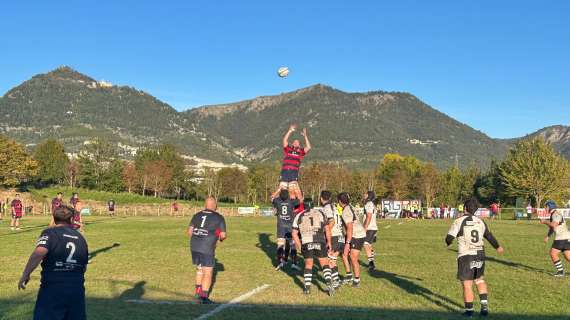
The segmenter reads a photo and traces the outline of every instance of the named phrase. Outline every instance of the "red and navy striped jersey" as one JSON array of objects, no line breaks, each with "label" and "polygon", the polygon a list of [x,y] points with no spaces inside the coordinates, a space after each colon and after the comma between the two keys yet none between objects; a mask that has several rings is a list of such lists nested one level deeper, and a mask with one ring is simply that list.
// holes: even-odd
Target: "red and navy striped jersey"
[{"label": "red and navy striped jersey", "polygon": [[304,148],[294,148],[290,146],[286,146],[288,147],[284,147],[284,157],[283,161],[282,170],[294,170],[299,171],[301,163],[306,153]]}]

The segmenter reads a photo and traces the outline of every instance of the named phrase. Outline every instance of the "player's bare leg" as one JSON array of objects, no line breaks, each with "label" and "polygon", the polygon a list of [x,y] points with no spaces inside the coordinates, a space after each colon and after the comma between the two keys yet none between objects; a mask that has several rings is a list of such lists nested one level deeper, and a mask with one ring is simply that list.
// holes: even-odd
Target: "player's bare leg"
[{"label": "player's bare leg", "polygon": [[284,268],[287,258],[286,260],[287,243],[286,239],[282,238],[278,238],[280,239],[277,239],[277,266],[275,270],[278,271]]},{"label": "player's bare leg", "polygon": [[199,301],[202,290],[203,269],[201,266],[198,266],[196,271],[195,286],[195,291],[194,298]]},{"label": "player's bare leg", "polygon": [[11,218],[10,226],[11,230],[14,230],[15,228],[15,220],[16,220],[15,218]]},{"label": "player's bare leg", "polygon": [[212,282],[213,272],[213,267],[202,267],[201,285],[201,289],[200,298],[201,299],[203,304],[209,304],[213,302],[209,299],[209,295]]},{"label": "player's bare leg", "polygon": [[464,297],[465,311],[463,315],[470,317],[472,316],[474,311],[473,306],[474,297],[473,290],[473,281],[471,280],[465,280],[467,281],[462,281],[463,295]]},{"label": "player's bare leg", "polygon": [[15,226],[16,230],[20,230],[20,218],[16,218],[15,221]]},{"label": "player's bare leg", "polygon": [[334,293],[334,288],[332,280],[332,274],[330,266],[330,263],[328,258],[319,258],[319,262],[323,270],[323,274],[327,287],[329,296],[332,296]]},{"label": "player's bare leg", "polygon": [[481,309],[480,315],[483,316],[487,316],[489,312],[488,303],[488,291],[486,283],[484,279],[482,278],[478,278],[480,279],[475,280],[475,284],[476,284],[480,299]]},{"label": "player's bare leg", "polygon": [[[556,270],[556,273],[553,275],[556,277],[562,277],[565,275],[564,268],[562,262],[559,257],[561,250],[555,249],[556,248],[551,248],[550,252],[550,256]],[[569,261],[570,254],[567,250],[564,253],[565,258]]]},{"label": "player's bare leg", "polygon": [[349,257],[350,256],[342,254],[342,259],[345,270],[345,275],[342,280],[343,284],[347,284],[352,282],[353,276],[352,270]]},{"label": "player's bare leg", "polygon": [[337,261],[339,254],[338,252],[334,252],[328,257],[329,259],[329,266],[331,270],[331,277],[332,283],[335,288],[339,287],[341,283],[341,280],[339,275]]},{"label": "player's bare leg", "polygon": [[298,253],[296,247],[295,242],[293,239],[289,239],[288,242],[290,249],[290,251],[287,251],[286,249],[286,253],[288,252],[290,257],[291,257],[291,268],[295,270],[300,271],[301,269],[298,264]]},{"label": "player's bare leg", "polygon": [[353,274],[353,278],[352,283],[353,287],[359,287],[360,283],[360,269],[359,260],[360,250],[356,250],[352,249],[350,252],[350,258]]},{"label": "player's bare leg", "polygon": [[371,244],[370,244],[366,242],[364,243],[364,247],[368,260],[369,266],[369,270],[371,271],[375,269],[375,252]]}]

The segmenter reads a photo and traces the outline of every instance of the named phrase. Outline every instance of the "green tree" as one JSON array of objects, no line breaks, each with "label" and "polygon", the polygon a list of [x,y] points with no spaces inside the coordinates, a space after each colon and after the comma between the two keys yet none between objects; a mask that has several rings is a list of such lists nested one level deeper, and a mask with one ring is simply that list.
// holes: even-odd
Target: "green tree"
[{"label": "green tree", "polygon": [[107,141],[101,138],[96,138],[96,139],[85,145],[78,158],[78,162],[80,167],[79,180],[80,184],[85,187],[102,190],[102,179],[106,172],[110,167],[112,162],[116,159],[116,149],[114,145]]},{"label": "green tree", "polygon": [[38,177],[40,181],[49,184],[61,184],[65,179],[67,167],[69,163],[69,158],[65,152],[63,144],[54,139],[48,139],[37,146],[34,153],[34,158],[38,164]]},{"label": "green tree", "polygon": [[456,167],[454,166],[449,168],[440,176],[440,180],[439,195],[438,200],[442,202],[446,205],[456,206],[459,202],[461,196],[462,186],[462,172]]},{"label": "green tree", "polygon": [[568,182],[570,178],[570,163],[560,155],[548,144],[543,140],[539,138],[520,140],[508,153],[506,158],[499,167],[501,178],[507,193],[512,196],[518,196],[535,199],[536,205],[540,207],[547,197],[559,197],[569,189]]},{"label": "green tree", "polygon": [[415,182],[422,166],[422,162],[416,158],[411,156],[402,156],[398,154],[386,154],[376,170],[376,175],[378,184],[383,191],[383,196],[393,199],[401,199],[417,197],[418,193],[415,184]]},{"label": "green tree", "polygon": [[421,195],[423,202],[425,206],[429,207],[433,206],[433,202],[437,193],[439,184],[439,174],[436,167],[433,164],[429,163],[423,166],[422,166],[419,172],[417,183],[418,190]]},{"label": "green tree", "polygon": [[109,167],[104,171],[101,181],[101,189],[105,191],[118,193],[125,190],[125,186],[123,182],[122,176],[124,165],[121,160],[116,159],[110,163]]},{"label": "green tree", "polygon": [[247,189],[247,177],[246,173],[237,168],[223,168],[216,174],[218,175],[221,187],[221,196],[225,198],[232,199],[236,203],[246,195]]},{"label": "green tree", "polygon": [[38,164],[25,150],[23,146],[19,144],[15,141],[4,136],[0,135],[0,185],[7,186],[16,186],[36,175],[38,170]]}]

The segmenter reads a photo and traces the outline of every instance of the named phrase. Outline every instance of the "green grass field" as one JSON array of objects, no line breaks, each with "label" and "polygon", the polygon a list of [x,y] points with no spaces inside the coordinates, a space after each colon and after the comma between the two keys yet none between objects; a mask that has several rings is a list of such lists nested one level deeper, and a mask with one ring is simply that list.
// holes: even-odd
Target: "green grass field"
[{"label": "green grass field", "polygon": [[[226,308],[207,319],[458,319],[463,305],[459,284],[455,279],[455,251],[445,248],[443,240],[450,221],[381,221],[377,247],[379,271],[363,274],[361,288],[342,287],[332,298],[315,287],[311,296],[302,296],[301,275],[274,271],[272,263],[275,249],[274,218],[227,218],[229,239],[218,247],[218,269],[211,298],[220,303],[225,303],[263,285],[267,287],[239,304]],[[185,232],[189,218],[156,218],[134,217],[125,218],[87,217],[86,235],[93,258],[86,275],[88,319],[195,319],[220,306],[190,304],[194,275]],[[491,319],[570,319],[570,279],[555,279],[551,276],[552,266],[547,255],[548,247],[542,241],[547,229],[535,222],[495,221],[490,226],[507,251],[502,257],[488,249],[487,279],[490,287]],[[30,319],[39,283],[39,269],[35,272],[26,292],[17,292],[17,280],[40,232],[47,221],[47,217],[25,218],[23,231],[10,232],[7,220],[0,221],[0,319]]]}]

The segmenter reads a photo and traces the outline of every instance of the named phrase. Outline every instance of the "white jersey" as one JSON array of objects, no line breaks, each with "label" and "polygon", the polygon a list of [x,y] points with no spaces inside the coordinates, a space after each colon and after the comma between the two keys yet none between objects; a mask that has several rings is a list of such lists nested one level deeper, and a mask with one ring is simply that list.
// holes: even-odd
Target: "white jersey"
[{"label": "white jersey", "polygon": [[487,226],[483,220],[473,215],[466,215],[460,218],[459,218],[454,221],[448,233],[451,236],[457,239],[458,245],[458,257],[473,255],[480,255],[484,250],[484,243],[483,239],[487,237],[488,241],[492,236]]},{"label": "white jersey", "polygon": [[334,224],[331,230],[331,236],[334,237],[343,237],[344,235],[344,230],[341,215],[334,205],[334,204],[330,203],[323,205],[323,214],[324,212],[326,218],[330,220],[331,218],[334,222]]},{"label": "white jersey", "polygon": [[[364,207],[364,219],[366,219],[366,214],[371,214],[371,219],[369,224],[366,230],[371,230],[376,231],[378,230],[377,223],[377,219],[376,214],[377,216],[376,208],[373,202],[371,201],[367,201]],[[365,222],[366,220],[362,221]]]},{"label": "white jersey", "polygon": [[567,225],[565,220],[562,214],[556,211],[551,214],[551,222],[557,222],[558,226],[556,228],[552,228],[555,234],[555,240],[570,240],[570,232]]},{"label": "white jersey", "polygon": [[357,216],[354,209],[349,205],[348,205],[344,207],[342,214],[342,219],[345,225],[352,224],[353,226],[353,238],[358,239],[365,238],[366,236],[366,231]]}]

